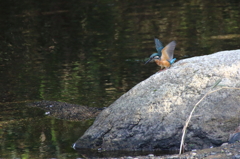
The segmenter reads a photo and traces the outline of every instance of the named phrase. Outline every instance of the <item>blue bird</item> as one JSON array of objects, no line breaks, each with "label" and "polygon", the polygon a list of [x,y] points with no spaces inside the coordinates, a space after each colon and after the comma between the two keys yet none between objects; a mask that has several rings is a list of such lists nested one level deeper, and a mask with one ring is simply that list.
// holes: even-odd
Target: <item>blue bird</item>
[{"label": "blue bird", "polygon": [[155,43],[156,49],[158,53],[154,53],[150,56],[149,60],[147,60],[145,64],[146,64],[151,61],[155,61],[156,64],[160,66],[161,69],[166,68],[168,68],[175,62],[176,58],[173,58],[174,50],[176,46],[176,42],[174,41],[170,42],[169,44],[164,47],[163,46],[159,39],[156,38],[154,39]]}]

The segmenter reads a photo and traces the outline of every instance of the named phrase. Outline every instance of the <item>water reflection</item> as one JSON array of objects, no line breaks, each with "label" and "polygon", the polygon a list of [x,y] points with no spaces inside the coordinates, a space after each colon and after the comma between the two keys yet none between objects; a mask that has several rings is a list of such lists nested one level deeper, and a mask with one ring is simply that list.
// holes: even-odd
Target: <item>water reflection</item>
[{"label": "water reflection", "polygon": [[[146,66],[143,61],[151,55],[155,50],[153,38],[158,37],[165,45],[173,40],[177,41],[175,56],[178,60],[190,57],[209,54],[217,51],[239,49],[240,21],[240,2],[233,0],[217,2],[204,0],[200,1],[172,1],[117,1],[113,0],[101,1],[67,1],[63,0],[39,1],[40,2],[25,0],[21,1],[1,1],[0,46],[0,103],[18,103],[26,101],[41,100],[61,101],[83,105],[98,107],[108,106],[121,95],[138,83],[158,71],[158,67],[154,64]],[[27,153],[31,151],[38,153],[40,144],[39,137],[51,141],[50,145],[56,145],[63,146],[61,142],[52,142],[56,139],[49,138],[49,134],[59,133],[57,137],[69,142],[63,145],[70,146],[80,135],[77,128],[82,126],[78,123],[74,124],[70,123],[63,124],[67,121],[57,121],[43,117],[37,119],[40,115],[36,112],[36,119],[26,120],[27,119],[16,121],[16,112],[22,112],[23,106],[13,105],[14,111],[1,108],[6,114],[4,118],[0,117],[8,126],[4,125],[5,131],[1,130],[4,135],[5,145],[2,150],[10,155],[13,149],[20,150]],[[74,139],[61,135],[64,131],[60,127],[74,131]],[[8,139],[7,134],[12,134],[18,132],[27,138],[19,140],[12,135]],[[24,149],[30,140],[34,142],[31,146],[38,145],[35,149]],[[50,154],[56,150],[59,154],[59,149],[46,149]],[[27,116],[33,112],[27,110],[23,115]],[[19,141],[14,144],[13,139]],[[90,125],[86,124],[85,130]],[[16,150],[16,154],[22,153]],[[36,125],[42,127],[37,129]],[[55,129],[54,133],[51,127]]]},{"label": "water reflection", "polygon": [[[155,65],[143,66],[142,61],[155,51],[153,37],[157,36],[166,44],[173,40],[177,40],[176,55],[177,59],[207,54],[218,51],[229,49],[236,49],[240,47],[238,42],[239,36],[239,3],[229,2],[214,4],[216,3],[206,1],[200,2],[183,2],[179,1],[159,2],[150,1],[149,3],[108,1],[106,2],[85,2],[83,1],[72,4],[64,1],[48,3],[38,2],[34,6],[26,0],[21,7],[17,1],[14,7],[6,2],[4,23],[0,25],[2,33],[1,54],[1,87],[4,91],[1,96],[2,102],[15,100],[16,101],[38,99],[57,100],[86,105],[100,107],[107,106],[122,94],[139,82],[145,79],[158,70]],[[9,13],[8,9],[12,9],[16,12]]]},{"label": "water reflection", "polygon": [[1,109],[0,114],[1,118],[0,127],[0,139],[1,143],[0,156],[4,158],[48,158],[57,157],[61,158],[65,154],[69,154],[69,156],[76,155],[73,157],[77,156],[75,152],[71,147],[72,141],[76,140],[78,136],[83,134],[86,129],[92,124],[92,121],[78,122],[60,120],[53,118],[44,116],[44,111],[35,108],[27,107],[23,104],[12,104],[8,105],[1,105]]}]

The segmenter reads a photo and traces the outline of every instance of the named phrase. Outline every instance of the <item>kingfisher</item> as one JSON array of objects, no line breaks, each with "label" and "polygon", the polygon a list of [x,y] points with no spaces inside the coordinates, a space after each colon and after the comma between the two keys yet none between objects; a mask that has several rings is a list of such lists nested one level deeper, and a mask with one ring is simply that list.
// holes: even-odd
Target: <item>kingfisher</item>
[{"label": "kingfisher", "polygon": [[173,58],[174,51],[176,44],[176,42],[174,41],[170,42],[169,44],[164,47],[163,46],[159,39],[156,38],[154,39],[157,52],[158,53],[154,53],[150,56],[149,60],[147,60],[145,64],[146,64],[151,61],[155,61],[156,64],[160,66],[161,69],[166,68],[168,68],[175,62],[176,58]]}]

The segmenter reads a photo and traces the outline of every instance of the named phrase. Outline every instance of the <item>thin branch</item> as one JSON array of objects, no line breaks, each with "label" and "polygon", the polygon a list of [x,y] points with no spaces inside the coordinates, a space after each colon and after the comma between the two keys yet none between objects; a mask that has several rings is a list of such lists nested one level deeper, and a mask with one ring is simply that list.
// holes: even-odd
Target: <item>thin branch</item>
[{"label": "thin branch", "polygon": [[223,87],[213,91],[210,91],[217,86],[221,81],[222,80],[218,80],[210,90],[196,103],[191,112],[185,123],[184,127],[183,128],[183,135],[182,135],[180,147],[179,154],[181,154],[184,143],[186,132],[186,130],[191,119],[193,113],[196,108],[205,97],[210,94],[220,90],[223,89],[235,89],[240,90],[240,88],[230,87]]}]

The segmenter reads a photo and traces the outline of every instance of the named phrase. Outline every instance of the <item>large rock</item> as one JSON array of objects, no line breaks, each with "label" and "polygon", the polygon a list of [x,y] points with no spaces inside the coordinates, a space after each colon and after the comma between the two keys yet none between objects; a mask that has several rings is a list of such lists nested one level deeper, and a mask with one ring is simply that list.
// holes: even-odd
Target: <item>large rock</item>
[{"label": "large rock", "polygon": [[[220,80],[222,81],[212,90],[216,90],[222,87],[240,87],[240,50],[220,52],[210,55],[195,57],[178,61],[169,69],[153,75],[140,83],[131,89],[98,115],[94,123],[74,145],[74,148],[87,148],[109,150],[137,150],[170,149],[179,149],[183,126],[195,104]],[[197,107],[189,124],[185,141],[189,149],[194,148],[204,148],[212,146],[217,146],[228,141],[229,134],[239,125],[240,103],[240,90],[236,89],[222,89],[208,95]]]}]

